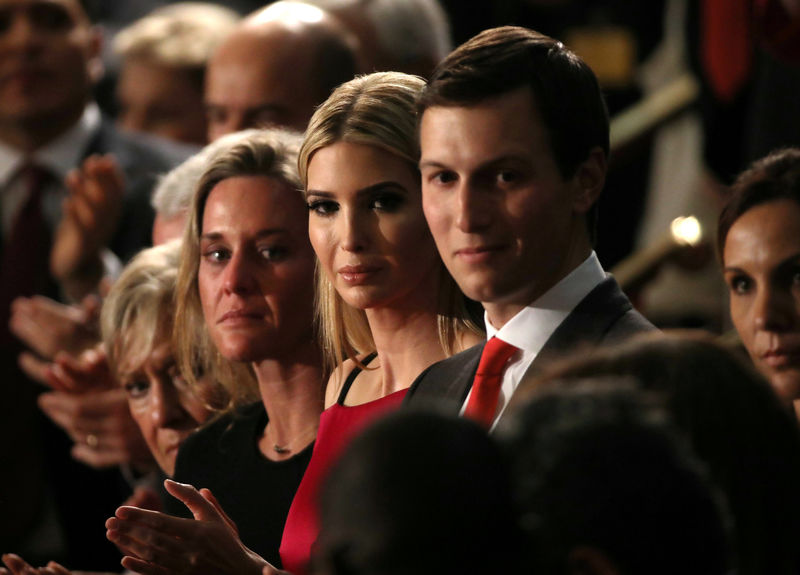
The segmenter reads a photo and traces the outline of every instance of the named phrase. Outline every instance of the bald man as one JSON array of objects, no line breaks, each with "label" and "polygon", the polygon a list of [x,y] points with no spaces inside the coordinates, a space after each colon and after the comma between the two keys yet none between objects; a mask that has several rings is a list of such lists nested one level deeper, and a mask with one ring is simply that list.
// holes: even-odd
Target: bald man
[{"label": "bald man", "polygon": [[303,3],[282,1],[250,14],[215,52],[208,65],[205,92],[209,142],[225,134],[260,125],[277,125],[303,131],[316,106],[326,99],[333,88],[353,77],[357,70],[357,40],[334,17],[320,9]]}]

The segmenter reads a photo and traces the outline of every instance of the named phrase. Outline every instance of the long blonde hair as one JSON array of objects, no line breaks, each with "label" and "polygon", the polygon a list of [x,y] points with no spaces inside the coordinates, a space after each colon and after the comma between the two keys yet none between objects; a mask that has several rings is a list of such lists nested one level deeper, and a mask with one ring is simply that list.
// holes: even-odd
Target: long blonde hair
[{"label": "long blonde hair", "polygon": [[[307,188],[308,167],[315,152],[338,142],[350,142],[380,148],[406,161],[410,169],[418,173],[419,148],[416,131],[417,118],[416,101],[426,83],[422,78],[397,72],[381,72],[358,77],[338,87],[316,111],[310,121],[298,158],[298,169],[304,190]],[[322,339],[326,366],[331,371],[347,357],[359,364],[358,356],[375,350],[375,345],[365,312],[346,304],[339,295],[318,262],[316,271],[317,291],[316,302],[318,327]],[[478,332],[478,328],[469,318],[465,298],[445,268],[440,264],[438,327],[440,343],[446,354],[450,355],[459,349],[461,337],[466,331]]]},{"label": "long blonde hair", "polygon": [[301,193],[301,187],[296,168],[301,135],[285,130],[261,130],[234,142],[229,149],[217,153],[199,181],[189,214],[189,221],[185,230],[176,294],[177,298],[173,338],[179,366],[184,377],[192,383],[197,382],[192,371],[198,366],[211,375],[227,389],[231,398],[228,408],[260,399],[257,381],[250,365],[229,360],[223,357],[212,342],[204,320],[198,287],[198,276],[200,257],[200,239],[204,209],[210,192],[220,181],[241,176],[267,176],[285,184]]}]

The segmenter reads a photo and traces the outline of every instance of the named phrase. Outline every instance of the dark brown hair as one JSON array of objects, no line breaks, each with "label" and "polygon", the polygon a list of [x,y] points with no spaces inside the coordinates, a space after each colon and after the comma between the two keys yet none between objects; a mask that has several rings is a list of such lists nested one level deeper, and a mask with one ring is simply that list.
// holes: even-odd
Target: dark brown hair
[{"label": "dark brown hair", "polygon": [[729,230],[742,215],[752,208],[765,203],[778,200],[790,200],[800,204],[800,148],[787,148],[775,151],[751,164],[746,170],[739,175],[731,187],[727,201],[718,219],[717,236],[717,246],[720,262],[722,262],[725,243]]},{"label": "dark brown hair", "polygon": [[[562,177],[571,178],[580,164],[587,159],[593,148],[600,147],[607,158],[609,151],[609,125],[608,112],[596,76],[586,63],[559,41],[535,31],[523,27],[506,26],[483,31],[457,48],[437,66],[427,87],[419,100],[419,118],[428,107],[471,105],[527,86],[532,90],[534,103],[547,130],[553,155]],[[597,216],[596,203],[587,214],[587,224],[593,239]]]}]

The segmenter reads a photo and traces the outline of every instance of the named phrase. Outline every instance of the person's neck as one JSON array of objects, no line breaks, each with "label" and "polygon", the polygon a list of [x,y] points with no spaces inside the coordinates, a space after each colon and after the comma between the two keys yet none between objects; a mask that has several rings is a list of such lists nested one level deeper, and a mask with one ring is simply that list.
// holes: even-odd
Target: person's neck
[{"label": "person's neck", "polygon": [[437,322],[437,314],[435,308],[424,310],[409,310],[385,309],[367,310],[367,316],[378,356],[380,360],[381,382],[380,390],[376,389],[376,399],[409,387],[416,377],[426,368],[433,363],[444,359],[446,355],[440,343]]},{"label": "person's neck", "polygon": [[0,123],[0,140],[26,155],[31,154],[53,141],[66,132],[79,121],[83,112],[83,108],[68,114],[61,114],[57,117],[45,117]]},{"label": "person's neck", "polygon": [[592,247],[587,237],[583,236],[572,241],[562,261],[562,265],[546,278],[536,278],[518,291],[492,302],[481,302],[486,312],[486,316],[493,327],[499,330],[518,313],[541,297],[577,268],[588,258],[592,251]]},{"label": "person's neck", "polygon": [[[254,363],[253,367],[258,383],[262,402],[268,414],[269,422],[259,443],[260,451],[270,459],[283,459],[300,451],[314,439],[319,418],[322,409],[325,377],[319,348],[315,343],[309,342],[281,359],[269,359]],[[290,446],[290,452],[286,454],[278,453],[273,447],[277,446]]]}]

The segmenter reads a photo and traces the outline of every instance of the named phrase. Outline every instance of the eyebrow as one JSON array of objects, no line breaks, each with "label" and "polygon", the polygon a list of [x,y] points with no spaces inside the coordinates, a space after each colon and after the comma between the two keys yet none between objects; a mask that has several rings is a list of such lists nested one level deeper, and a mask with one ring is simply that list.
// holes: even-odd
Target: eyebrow
[{"label": "eyebrow", "polygon": [[[518,154],[511,153],[487,160],[478,165],[474,172],[478,172],[487,170],[508,162],[515,162],[528,164],[529,160],[525,156]],[[421,159],[419,163],[419,170],[429,167],[448,169],[452,169],[446,164],[436,160],[427,160]]]},{"label": "eyebrow", "polygon": [[[800,260],[800,252],[797,252],[786,257],[779,262],[775,269],[779,269],[798,263],[798,260]],[[723,273],[739,272],[744,273],[748,273],[740,266],[724,266],[722,269]]]},{"label": "eyebrow", "polygon": [[[392,180],[388,180],[367,186],[356,191],[356,195],[359,197],[390,189],[398,190],[408,194],[406,187],[397,182]],[[311,195],[323,198],[332,198],[336,195],[332,192],[321,190],[311,189],[306,191],[306,196],[311,196]]]},{"label": "eyebrow", "polygon": [[[255,237],[260,238],[273,235],[287,234],[290,232],[285,228],[266,228],[256,232]],[[210,241],[224,239],[225,234],[220,232],[208,232],[200,235],[200,241],[205,240]]]}]

